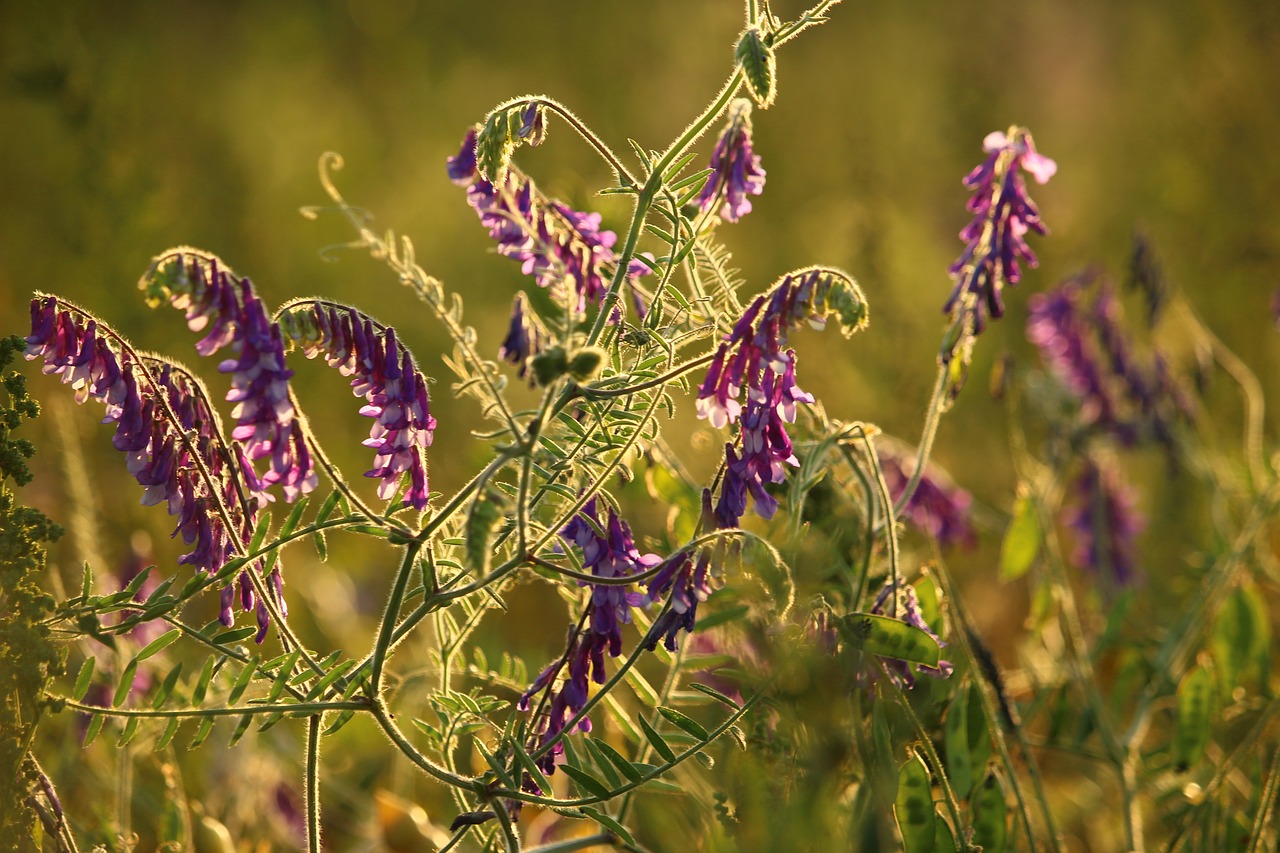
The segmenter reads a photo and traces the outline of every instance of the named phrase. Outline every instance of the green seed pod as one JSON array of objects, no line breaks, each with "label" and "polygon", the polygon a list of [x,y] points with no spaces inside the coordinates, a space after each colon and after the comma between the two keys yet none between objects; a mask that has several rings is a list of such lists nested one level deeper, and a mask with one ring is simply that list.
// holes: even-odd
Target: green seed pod
[{"label": "green seed pod", "polygon": [[980,845],[985,853],[1003,853],[1007,843],[1007,815],[1006,796],[1000,776],[990,768],[973,795],[971,803],[972,807],[973,845]]},{"label": "green seed pod", "polygon": [[736,48],[735,60],[742,67],[749,92],[752,98],[760,108],[767,109],[773,102],[776,95],[776,60],[774,51],[768,40],[757,27],[751,27],[744,32]]},{"label": "green seed pod", "polygon": [[577,382],[585,382],[594,377],[600,368],[605,355],[604,351],[597,347],[585,347],[575,351],[568,360],[567,371]]},{"label": "green seed pod", "polygon": [[1174,767],[1179,772],[1185,772],[1198,762],[1203,756],[1211,735],[1211,720],[1214,710],[1214,692],[1215,684],[1213,674],[1201,663],[1188,671],[1179,684],[1177,691],[1177,724],[1172,748]]},{"label": "green seed pod", "polygon": [[564,348],[556,346],[548,349],[533,357],[530,362],[535,378],[540,386],[546,387],[562,376],[568,370],[568,361]]},{"label": "green seed pod", "polygon": [[465,534],[467,563],[469,568],[479,576],[486,574],[490,566],[492,552],[490,546],[495,527],[503,515],[503,502],[501,494],[491,489],[486,489],[478,494],[472,503],[467,521]]},{"label": "green seed pod", "polygon": [[899,785],[894,810],[906,853],[934,853],[936,839],[935,814],[929,772],[920,757],[913,750],[911,756],[899,769]]}]

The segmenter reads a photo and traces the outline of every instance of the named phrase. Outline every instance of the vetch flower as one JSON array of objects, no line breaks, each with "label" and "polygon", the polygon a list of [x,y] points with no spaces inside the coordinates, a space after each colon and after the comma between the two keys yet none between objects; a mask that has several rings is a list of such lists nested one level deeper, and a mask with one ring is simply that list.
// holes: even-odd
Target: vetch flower
[{"label": "vetch flower", "polygon": [[235,277],[216,257],[185,248],[158,256],[140,283],[151,305],[167,301],[184,312],[191,331],[210,330],[195,348],[206,357],[229,345],[235,356],[219,363],[218,371],[231,374],[232,387],[226,398],[236,404],[232,413],[237,422],[231,437],[242,445],[252,463],[269,457],[269,468],[260,481],[265,488],[279,485],[289,503],[315,488],[318,481],[289,393],[288,381],[294,373],[285,366],[283,337],[279,325],[271,320],[248,279]]},{"label": "vetch flower", "polygon": [[[870,611],[874,615],[891,616],[925,632],[943,648],[947,645],[933,630],[922,614],[917,593],[913,586],[900,582],[895,587],[893,579],[889,579],[876,598]],[[916,684],[911,663],[900,659],[877,655],[876,660],[883,665],[890,678],[902,689],[910,689]],[[914,672],[938,678],[948,678],[955,668],[949,661],[940,659],[937,667],[919,663],[914,664]],[[874,683],[878,675],[878,667],[870,667],[867,672],[866,684]]]},{"label": "vetch flower", "polygon": [[517,377],[528,380],[531,386],[536,384],[533,374],[529,369],[529,360],[544,349],[546,335],[537,320],[528,309],[527,299],[524,293],[518,293],[513,301],[512,314],[507,334],[500,346],[499,357],[517,366]]},{"label": "vetch flower", "polygon": [[378,324],[353,308],[317,301],[300,304],[283,312],[281,326],[309,359],[323,353],[328,365],[351,377],[352,394],[367,400],[360,413],[375,420],[368,439],[362,443],[375,450],[375,467],[364,475],[381,480],[377,493],[383,500],[393,497],[407,474],[410,483],[403,499],[404,505],[420,510],[428,506],[429,492],[425,449],[431,445],[437,421],[431,414],[426,382],[407,349],[398,342],[394,328]]},{"label": "vetch flower", "polygon": [[1075,545],[1070,554],[1073,565],[1094,572],[1116,587],[1130,586],[1141,577],[1137,556],[1137,537],[1145,527],[1145,521],[1136,508],[1136,495],[1124,480],[1120,469],[1093,456],[1087,456],[1078,474],[1069,486],[1070,498],[1063,510],[1063,521],[1074,533]]},{"label": "vetch flower", "polygon": [[[985,327],[987,314],[998,319],[1004,312],[1002,289],[1021,280],[1022,262],[1033,268],[1039,261],[1024,239],[1029,230],[1045,236],[1047,229],[1041,221],[1038,210],[1028,194],[1022,171],[1026,171],[1040,184],[1045,184],[1056,171],[1055,162],[1037,152],[1030,134],[1025,128],[1012,127],[1008,133],[993,132],[984,139],[983,147],[988,157],[965,177],[963,184],[974,192],[967,206],[974,218],[959,234],[966,247],[949,269],[955,286],[943,311],[968,328],[970,336],[980,334]],[[951,352],[943,352],[944,361],[951,356]]]},{"label": "vetch flower", "polygon": [[[476,168],[476,132],[474,127],[467,135],[458,154],[447,159],[447,172],[452,182],[467,189],[467,200],[497,243],[497,252],[521,263],[522,272],[533,277],[539,286],[550,289],[556,298],[582,314],[589,304],[598,304],[608,289],[607,279],[612,278],[617,258],[613,251],[618,236],[612,231],[601,229],[602,216],[598,213],[576,211],[561,202],[543,197],[530,180],[513,168],[509,168],[502,183],[497,185],[485,179]],[[626,272],[631,280],[650,271],[648,265],[632,262]],[[536,121],[530,126],[531,142],[538,134]]]},{"label": "vetch flower", "polygon": [[[172,536],[180,536],[193,549],[177,561],[209,574],[217,574],[236,552],[235,538],[243,543],[251,537],[259,504],[256,481],[244,476],[253,470],[238,444],[225,442],[219,420],[209,405],[207,392],[192,376],[174,364],[147,355],[139,359],[97,321],[51,296],[34,298],[31,305],[31,334],[27,337],[26,358],[43,360],[43,371],[71,384],[80,404],[91,398],[105,405],[104,423],[114,424],[113,446],[126,455],[126,467],[143,489],[143,505],[163,504],[177,520]],[[229,625],[234,621],[230,606],[233,585],[223,590],[222,620]],[[251,589],[248,571],[265,571],[260,561],[240,574],[241,588]],[[249,597],[245,610],[266,612]],[[282,586],[277,577],[275,588],[283,612]]]},{"label": "vetch flower", "polygon": [[751,101],[737,98],[731,105],[728,112],[728,122],[716,143],[710,164],[712,170],[698,198],[698,207],[705,212],[720,206],[719,215],[728,222],[736,222],[752,210],[752,205],[747,195],[762,195],[766,172],[761,168],[759,155],[754,154],[751,141]]}]

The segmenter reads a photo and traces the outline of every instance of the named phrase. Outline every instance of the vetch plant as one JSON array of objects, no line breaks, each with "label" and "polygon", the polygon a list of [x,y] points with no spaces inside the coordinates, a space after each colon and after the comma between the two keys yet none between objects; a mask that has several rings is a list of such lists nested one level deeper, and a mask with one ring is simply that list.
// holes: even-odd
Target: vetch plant
[{"label": "vetch plant", "polygon": [[[326,205],[305,215],[342,214],[363,248],[420,301],[423,311],[389,325],[354,301],[300,295],[273,309],[222,257],[186,246],[157,254],[138,284],[148,305],[182,310],[198,356],[220,356],[212,372],[136,347],[95,310],[46,292],[34,295],[25,341],[6,342],[0,368],[16,350],[100,415],[144,506],[164,505],[188,553],[137,572],[108,592],[87,564],[80,587],[41,597],[30,584],[49,525],[28,515],[6,564],[5,636],[36,638],[15,665],[22,740],[4,743],[21,772],[17,803],[45,849],[207,849],[231,834],[168,762],[161,782],[146,779],[142,756],[221,741],[259,758],[271,729],[292,731],[301,759],[267,763],[278,837],[329,847],[517,851],[743,849],[1065,850],[1073,780],[1108,786],[1120,808],[1086,826],[1114,848],[1257,849],[1271,840],[1280,769],[1269,664],[1274,558],[1267,550],[1280,496],[1256,379],[1158,278],[1148,246],[1140,281],[1184,326],[1242,386],[1247,411],[1242,453],[1219,446],[1172,358],[1125,325],[1121,294],[1096,270],[1027,298],[1026,334],[1044,368],[1015,367],[1003,383],[1018,491],[999,508],[958,485],[931,454],[944,414],[957,403],[981,332],[1015,309],[1004,293],[1037,264],[1031,235],[1047,235],[1024,176],[1044,185],[1058,169],[1020,125],[986,135],[983,162],[966,177],[969,219],[941,306],[947,320],[917,444],[888,436],[868,420],[836,421],[811,389],[810,333],[837,326],[855,357],[872,310],[855,276],[828,264],[739,276],[719,239],[766,191],[753,132],[777,97],[779,59],[837,3],[823,0],[789,21],[751,0],[726,84],[668,146],[623,157],[552,95],[514,97],[478,119],[442,167],[495,245],[532,283],[515,294],[501,341],[485,341],[464,319],[464,298],[428,272],[408,238],[381,231],[337,187],[338,154],[319,160]],[[1161,591],[1159,616],[1140,615],[1135,592],[1169,575],[1143,563],[1142,493],[1124,466],[1152,446],[1171,468],[1212,488],[1213,541]],[[605,192],[631,200],[631,220],[617,223],[560,201],[516,162],[523,147],[546,144],[577,138],[613,172]],[[1006,528],[998,565],[974,583],[1026,583],[1031,613],[1012,654],[997,654],[944,560],[979,549],[991,526]],[[336,368],[368,423],[363,477],[349,477],[317,436],[293,377],[303,358]],[[361,649],[330,641],[311,585],[319,561],[352,561],[344,541],[358,541],[363,580],[383,606]],[[57,726],[79,714],[84,749],[109,738],[118,750],[114,816],[57,793],[84,786],[43,757],[35,725]],[[376,732],[388,768],[431,807],[431,816],[397,793],[361,799],[332,781],[339,747],[361,727]],[[447,422],[466,422],[485,449],[471,479],[431,492],[432,455],[461,453],[435,434]],[[5,376],[4,475],[21,484],[32,446],[8,435],[35,412],[18,373]],[[405,346],[406,324],[421,322],[453,345],[439,365]],[[160,817],[141,822],[129,792],[147,784],[163,790]],[[322,818],[321,799],[358,813],[364,835]],[[698,424],[703,446],[680,441],[680,424]],[[15,512],[11,492],[1,491],[0,516]],[[63,678],[62,650],[77,674]]]}]

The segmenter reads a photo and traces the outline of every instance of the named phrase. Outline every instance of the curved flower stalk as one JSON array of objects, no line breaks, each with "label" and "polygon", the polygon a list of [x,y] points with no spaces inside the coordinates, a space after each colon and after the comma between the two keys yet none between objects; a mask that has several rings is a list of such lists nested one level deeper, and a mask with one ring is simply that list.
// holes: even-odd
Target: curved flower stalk
[{"label": "curved flower stalk", "polygon": [[751,140],[751,101],[739,98],[731,104],[728,113],[728,122],[714,148],[710,165],[711,172],[697,200],[699,208],[705,212],[720,206],[719,215],[728,222],[736,222],[752,210],[752,204],[746,195],[762,195],[766,172],[760,166],[760,157],[754,153]]},{"label": "curved flower stalk", "polygon": [[368,401],[359,413],[375,419],[368,439],[362,442],[375,450],[375,467],[364,476],[379,479],[378,496],[386,501],[397,492],[406,474],[410,482],[402,503],[420,511],[428,505],[429,489],[425,451],[432,443],[437,421],[431,414],[425,378],[418,369],[409,351],[398,342],[394,328],[378,324],[354,308],[313,300],[282,308],[279,323],[290,340],[298,344],[308,359],[324,353],[326,362],[351,379],[352,394]]},{"label": "curved flower stalk", "polygon": [[[127,468],[143,489],[143,505],[164,504],[177,523],[172,535],[179,536],[193,549],[177,561],[209,575],[217,574],[252,535],[260,502],[254,470],[238,444],[224,442],[222,427],[202,385],[184,369],[162,359],[134,354],[110,329],[54,296],[36,297],[31,304],[31,333],[27,336],[26,359],[43,359],[43,373],[59,376],[73,388],[78,404],[91,398],[105,405],[104,423],[116,424],[113,446],[126,455]],[[259,623],[258,643],[263,641],[270,619],[266,604],[256,599],[248,571],[266,572],[262,560],[241,572],[238,579],[242,610],[255,612]],[[233,624],[234,583],[223,588],[220,617],[225,625]],[[270,572],[269,581],[282,613],[287,613],[278,565]]]},{"label": "curved flower stalk", "polygon": [[948,271],[956,284],[943,310],[955,321],[962,321],[974,336],[985,329],[986,314],[999,319],[1004,313],[1003,286],[1016,284],[1021,278],[1021,262],[1035,268],[1038,260],[1024,239],[1029,230],[1044,236],[1048,231],[1040,219],[1038,210],[1028,194],[1021,171],[1027,171],[1040,184],[1046,183],[1056,172],[1056,163],[1037,152],[1029,130],[1014,126],[1007,133],[993,132],[984,139],[983,147],[988,157],[965,177],[964,185],[974,191],[967,207],[975,216],[959,235],[967,246]]},{"label": "curved flower stalk", "polygon": [[1145,520],[1136,508],[1137,498],[1133,489],[1126,483],[1118,466],[1103,462],[1091,455],[1086,457],[1078,474],[1069,486],[1070,497],[1063,509],[1063,522],[1074,532],[1075,544],[1070,556],[1073,564],[1101,576],[1118,587],[1130,586],[1142,579],[1138,564],[1136,539],[1145,527]]},{"label": "curved flower stalk", "polygon": [[318,479],[290,397],[288,381],[294,373],[285,366],[283,338],[279,326],[271,320],[248,279],[235,276],[216,256],[183,247],[157,256],[139,284],[152,307],[166,301],[184,312],[191,331],[209,330],[195,348],[206,357],[229,345],[235,356],[218,364],[219,372],[232,374],[232,388],[226,399],[236,404],[232,414],[238,423],[230,436],[242,445],[253,463],[270,456],[268,470],[260,479],[261,493],[279,484],[288,503],[316,488]]},{"label": "curved flower stalk", "polygon": [[840,271],[810,267],[785,276],[772,290],[755,298],[716,350],[696,400],[697,415],[719,428],[741,421],[741,451],[736,451],[732,443],[726,445],[726,473],[715,517],[720,527],[736,527],[746,509],[748,493],[754,499],[757,512],[764,518],[771,518],[778,506],[764,484],[784,482],[787,466],[798,465],[784,424],[795,422],[798,403],[813,403],[813,397],[796,386],[794,350],[784,349],[790,331],[803,319],[816,328],[823,328],[829,315],[835,313],[846,336],[866,326],[867,318],[866,302],[857,283]]},{"label": "curved flower stalk", "polygon": [[[599,304],[608,290],[607,277],[611,277],[616,260],[613,248],[617,240],[615,232],[601,229],[602,215],[594,212],[579,212],[556,200],[543,197],[530,180],[513,168],[507,169],[503,183],[496,185],[482,177],[476,166],[476,129],[472,128],[465,138],[459,153],[447,160],[447,174],[452,182],[467,189],[467,200],[497,243],[497,252],[521,263],[523,273],[531,275],[540,287],[549,288],[555,297],[580,314],[585,312],[588,304]],[[634,260],[628,267],[628,276],[634,278],[649,273],[649,265]]]},{"label": "curved flower stalk", "polygon": [[[965,546],[972,547],[976,544],[976,536],[970,517],[972,498],[969,492],[958,487],[933,465],[927,465],[924,471],[901,513],[916,527],[932,537],[943,547]],[[880,442],[876,449],[888,490],[895,502],[903,493],[911,477],[911,470],[916,463],[915,454],[905,454]]]},{"label": "curved flower stalk", "polygon": [[[645,603],[645,596],[619,584],[593,584],[580,580],[580,585],[591,587],[589,616],[584,624],[572,634],[565,655],[545,669],[518,701],[519,710],[528,710],[535,695],[548,690],[549,710],[536,724],[539,735],[530,746],[531,750],[558,739],[569,717],[584,707],[589,696],[588,679],[602,685],[606,679],[604,656],[618,657],[622,650],[622,625],[631,623],[631,608]],[[584,567],[601,579],[614,579],[641,574],[659,564],[662,559],[654,554],[641,555],[635,545],[629,527],[610,505],[602,526],[597,513],[596,502],[593,497],[562,531],[562,536],[581,549]],[[558,743],[539,760],[539,765],[547,774],[554,771],[554,757],[563,752],[563,746]],[[552,687],[562,667],[566,669],[565,679],[557,690]],[[585,716],[577,726],[577,731],[590,731],[590,722]]]}]

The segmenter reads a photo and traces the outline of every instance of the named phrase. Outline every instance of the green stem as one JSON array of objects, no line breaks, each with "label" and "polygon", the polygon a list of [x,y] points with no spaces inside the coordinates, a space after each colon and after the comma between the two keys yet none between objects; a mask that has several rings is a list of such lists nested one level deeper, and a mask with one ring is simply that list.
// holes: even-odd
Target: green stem
[{"label": "green stem", "polygon": [[943,366],[939,371],[926,411],[926,416],[921,439],[918,445],[915,466],[902,493],[894,504],[892,517],[896,518],[902,514],[922,479],[937,431],[943,409],[942,402],[946,387],[947,369]]},{"label": "green stem", "polygon": [[931,737],[916,714],[904,692],[881,662],[879,665],[884,676],[884,681],[891,685],[899,705],[903,710],[916,734],[917,740],[926,755],[932,771],[939,781],[947,808],[952,820],[957,837],[963,838],[965,834],[957,798],[945,772],[945,768],[933,745]]},{"label": "green stem", "polygon": [[526,853],[571,853],[604,844],[617,845],[618,839],[612,833],[603,832],[597,834],[556,842],[528,850]]},{"label": "green stem", "polygon": [[474,778],[456,774],[426,758],[405,736],[396,724],[392,715],[382,699],[378,698],[369,709],[383,730],[405,757],[438,781],[446,785],[475,793],[482,793],[480,783]]},{"label": "green stem", "polygon": [[321,848],[320,837],[319,761],[319,745],[321,738],[321,726],[323,714],[316,714],[308,717],[305,780],[305,799],[307,834],[307,853],[320,853]]},{"label": "green stem", "polygon": [[375,644],[370,656],[372,675],[369,689],[371,698],[380,695],[382,690],[385,660],[392,642],[396,622],[416,557],[423,545],[423,540],[416,539],[405,547],[405,553],[397,572],[389,598],[381,618]]},{"label": "green stem", "polygon": [[85,704],[65,697],[49,696],[49,700],[65,703],[65,707],[92,714],[100,714],[111,717],[166,718],[192,718],[245,715],[259,715],[276,713],[317,714],[327,711],[342,710],[368,711],[372,709],[369,702],[345,700],[314,702],[255,704],[240,706],[170,709],[141,709],[109,708]]},{"label": "green stem", "polygon": [[1264,849],[1266,830],[1270,823],[1280,785],[1280,748],[1276,748],[1273,752],[1271,764],[1261,797],[1258,810],[1251,829],[1248,853],[1256,853]]},{"label": "green stem", "polygon": [[664,385],[674,379],[711,362],[715,355],[715,351],[690,360],[656,377],[633,385],[617,388],[602,388],[597,386],[579,387],[577,390],[581,395],[590,399],[599,399],[626,396],[655,387]]}]

